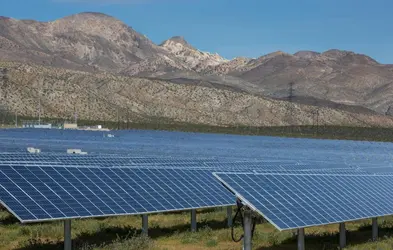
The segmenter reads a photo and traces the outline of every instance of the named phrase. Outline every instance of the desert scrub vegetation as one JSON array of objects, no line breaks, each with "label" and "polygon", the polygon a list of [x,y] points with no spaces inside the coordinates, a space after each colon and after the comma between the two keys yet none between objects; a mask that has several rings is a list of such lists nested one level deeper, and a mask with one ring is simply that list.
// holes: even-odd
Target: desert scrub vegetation
[{"label": "desert scrub vegetation", "polygon": [[[190,231],[190,212],[183,212],[149,215],[149,236],[141,235],[141,216],[126,216],[95,219],[73,220],[72,227],[73,249],[84,250],[108,250],[112,249],[121,250],[196,250],[233,250],[241,249],[241,243],[234,243],[231,238],[231,231],[226,225],[226,213],[224,209],[199,210],[197,215],[198,223],[198,230],[195,234]],[[0,249],[36,250],[63,249],[63,222],[56,222],[22,225],[9,213],[3,210],[0,214]],[[379,218],[379,241],[371,243],[371,220],[365,220],[347,223],[347,249],[354,250],[370,249],[381,250],[393,249],[393,217]],[[268,223],[258,223],[253,238],[254,249],[261,250],[277,250],[296,249],[296,237],[293,231],[286,231],[280,232]],[[306,228],[306,249],[319,250],[338,249],[338,225],[329,225],[321,227]],[[242,234],[241,228],[237,225],[234,230],[237,237]]]}]

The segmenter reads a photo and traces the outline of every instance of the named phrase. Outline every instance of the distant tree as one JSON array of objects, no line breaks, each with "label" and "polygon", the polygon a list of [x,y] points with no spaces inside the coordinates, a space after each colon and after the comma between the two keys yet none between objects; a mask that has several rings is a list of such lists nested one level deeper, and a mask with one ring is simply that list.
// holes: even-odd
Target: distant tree
[{"label": "distant tree", "polygon": [[9,121],[10,113],[8,107],[6,105],[0,104],[0,122],[3,124],[7,123],[8,119]]},{"label": "distant tree", "polygon": [[9,80],[8,75],[8,70],[7,68],[3,68],[1,69],[0,67],[0,73],[1,79],[5,82],[7,82]]},{"label": "distant tree", "polygon": [[393,116],[393,106],[389,106],[388,110],[386,111],[386,115],[391,116]]}]

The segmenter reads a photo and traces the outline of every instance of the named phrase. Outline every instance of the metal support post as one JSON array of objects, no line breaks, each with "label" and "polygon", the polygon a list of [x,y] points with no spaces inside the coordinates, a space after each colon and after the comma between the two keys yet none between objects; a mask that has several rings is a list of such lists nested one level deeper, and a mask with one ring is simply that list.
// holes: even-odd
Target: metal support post
[{"label": "metal support post", "polygon": [[193,208],[191,211],[191,230],[192,232],[196,232],[197,230],[196,212],[195,208],[194,210]]},{"label": "metal support post", "polygon": [[345,223],[340,223],[339,227],[340,241],[340,249],[342,249],[346,247],[346,234]]},{"label": "metal support post", "polygon": [[227,226],[230,227],[231,227],[233,223],[232,214],[232,206],[228,206],[227,209]]},{"label": "metal support post", "polygon": [[147,214],[143,214],[142,217],[142,234],[147,235],[148,235],[148,216]]},{"label": "metal support post", "polygon": [[71,220],[65,220],[64,223],[64,250],[71,250],[72,245],[71,236]]},{"label": "metal support post", "polygon": [[372,239],[373,241],[377,241],[378,239],[378,225],[377,218],[372,218]]},{"label": "metal support post", "polygon": [[252,248],[252,211],[251,211],[247,209],[247,210],[244,211],[243,219],[244,225],[244,236],[243,241],[244,247],[243,245],[243,250],[251,250]]},{"label": "metal support post", "polygon": [[304,228],[301,228],[297,230],[297,236],[298,240],[297,242],[298,248],[296,249],[301,250],[305,250],[305,232]]}]

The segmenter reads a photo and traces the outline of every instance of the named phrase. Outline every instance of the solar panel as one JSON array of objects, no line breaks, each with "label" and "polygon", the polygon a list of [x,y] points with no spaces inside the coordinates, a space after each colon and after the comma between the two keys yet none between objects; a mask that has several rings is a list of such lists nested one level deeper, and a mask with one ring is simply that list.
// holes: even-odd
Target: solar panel
[{"label": "solar panel", "polygon": [[253,173],[257,174],[260,173],[272,173],[291,174],[310,174],[308,175],[315,174],[334,174],[349,175],[370,174],[370,173],[365,171],[354,169],[349,168],[347,169],[317,169],[297,170],[253,170]]},{"label": "solar panel", "polygon": [[0,130],[0,151],[26,150],[27,146],[42,148],[42,152],[65,152],[65,149],[77,146],[90,154],[119,153],[138,156],[207,157],[220,157],[234,160],[239,159],[278,159],[282,160],[286,159],[305,162],[310,160],[317,161],[327,161],[341,163],[370,163],[381,162],[388,163],[392,161],[393,143],[379,143],[331,140],[300,139],[259,136],[244,136],[208,134],[147,131],[114,131],[116,137],[112,138],[103,137],[104,132],[72,131],[57,130],[45,131],[37,129],[33,130]]},{"label": "solar panel", "polygon": [[285,165],[280,161],[261,160],[256,162],[255,160],[248,162],[243,160],[241,161],[230,161],[223,159],[208,159],[202,158],[198,159],[168,158],[151,158],[131,157],[115,155],[98,156],[80,155],[50,154],[39,154],[35,155],[27,154],[10,154],[6,155],[0,155],[0,164],[27,164],[46,165],[50,164],[55,165],[91,165],[104,167],[123,166],[144,166],[148,167],[155,166],[192,169],[222,169],[233,170],[237,169],[250,170],[257,169],[284,170],[283,165],[292,168],[311,168],[310,166],[293,164],[291,165],[286,161],[284,161]]},{"label": "solar panel", "polygon": [[285,230],[350,221],[389,215],[393,215],[393,176],[373,175],[301,174],[231,173],[213,173],[217,178],[240,199],[252,209],[258,212],[274,225],[278,230]]},{"label": "solar panel", "polygon": [[334,169],[338,172],[343,168],[342,172],[351,169],[344,164],[336,164],[324,162],[315,162],[308,164],[304,163],[300,164],[297,163],[291,164],[287,161],[258,160],[244,161],[246,160],[231,161],[223,159],[218,159],[194,158],[186,159],[150,157],[133,157],[121,155],[107,155],[103,156],[52,154],[40,154],[34,155],[25,153],[23,154],[0,154],[0,164],[19,165],[23,164],[28,165],[46,166],[47,165],[58,166],[69,165],[94,166],[106,167],[127,166],[131,167],[133,166],[149,168],[159,167],[160,168],[195,169],[199,169],[221,171],[241,171],[266,170],[274,171],[282,170],[293,171],[304,170],[314,170],[319,169],[323,170]]},{"label": "solar panel", "polygon": [[371,173],[378,173],[376,174],[383,173],[393,173],[393,167],[389,166],[385,166],[387,167],[381,167],[365,168],[358,168],[359,170],[364,171]]},{"label": "solar panel", "polygon": [[234,205],[234,198],[232,194],[222,187],[208,171],[188,170],[152,169],[145,169],[86,167],[64,167],[60,166],[54,167],[0,166],[0,201],[22,222],[32,222],[63,219],[68,218],[80,218],[119,215],[126,215],[172,211]]}]

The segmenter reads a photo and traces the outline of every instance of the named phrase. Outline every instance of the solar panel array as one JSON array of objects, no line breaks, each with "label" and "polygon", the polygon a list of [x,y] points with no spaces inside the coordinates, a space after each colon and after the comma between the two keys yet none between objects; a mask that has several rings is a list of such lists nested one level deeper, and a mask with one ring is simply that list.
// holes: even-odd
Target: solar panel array
[{"label": "solar panel array", "polygon": [[214,173],[217,178],[238,197],[252,209],[257,211],[280,230],[294,229],[356,220],[389,215],[393,215],[393,176],[369,175],[305,174],[292,174],[243,173]]},{"label": "solar panel array", "polygon": [[[234,194],[221,186],[211,172],[247,172],[286,176],[290,173],[298,175],[318,176],[322,174],[342,176],[371,175],[375,169],[390,167],[392,144],[329,141],[331,140],[287,139],[281,138],[179,133],[147,131],[116,131],[113,138],[106,137],[105,133],[97,132],[50,130],[14,130],[0,131],[0,201],[23,222],[28,222],[74,218],[150,213],[221,206],[234,205]],[[80,148],[89,155],[68,155],[64,152],[69,148]],[[43,153],[37,154],[26,153],[26,147],[40,148]],[[362,156],[367,152],[367,157]]]},{"label": "solar panel array", "polygon": [[164,157],[168,156],[177,157],[213,157],[250,160],[255,159],[284,159],[301,161],[318,160],[342,163],[360,164],[365,163],[377,163],[392,164],[393,143],[350,141],[304,139],[296,138],[284,138],[257,136],[245,136],[189,133],[153,131],[111,131],[116,137],[110,138],[104,136],[106,132],[48,130],[38,130],[40,129],[22,131],[9,129],[0,134],[0,150],[9,151],[16,147],[19,151],[25,151],[28,146],[39,148],[44,152],[64,152],[68,148],[73,148],[77,146],[90,154],[113,153],[127,154],[133,156],[157,156]]},{"label": "solar panel array", "polygon": [[3,203],[23,222],[54,220],[69,218],[81,218],[103,216],[140,214],[200,208],[233,205],[233,196],[219,184],[209,172],[165,169],[161,170],[148,169],[112,168],[82,167],[48,167],[0,166],[0,196]]}]

